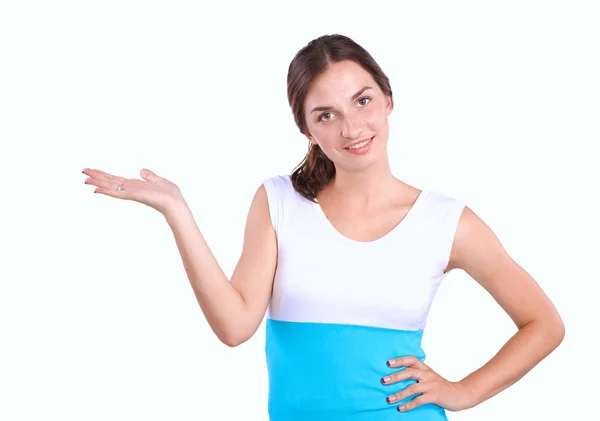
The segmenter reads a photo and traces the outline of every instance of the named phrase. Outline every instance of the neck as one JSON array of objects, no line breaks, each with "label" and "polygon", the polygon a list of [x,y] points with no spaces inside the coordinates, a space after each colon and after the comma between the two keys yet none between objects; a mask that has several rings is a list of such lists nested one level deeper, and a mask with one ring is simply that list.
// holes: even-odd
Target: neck
[{"label": "neck", "polygon": [[360,171],[352,171],[336,168],[336,174],[328,186],[328,194],[340,201],[357,206],[369,206],[388,201],[391,193],[395,191],[398,181],[393,175],[388,165],[375,165]]}]

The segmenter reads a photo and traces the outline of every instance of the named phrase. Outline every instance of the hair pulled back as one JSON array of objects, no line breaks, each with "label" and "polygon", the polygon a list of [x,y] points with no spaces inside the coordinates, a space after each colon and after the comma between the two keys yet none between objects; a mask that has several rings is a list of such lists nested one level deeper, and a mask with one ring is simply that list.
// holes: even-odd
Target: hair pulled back
[{"label": "hair pulled back", "polygon": [[[290,63],[287,78],[287,87],[288,101],[293,113],[295,122],[301,133],[306,134],[307,130],[306,117],[304,111],[304,104],[306,96],[314,80],[328,68],[329,64],[351,59],[356,62],[369,72],[384,94],[393,101],[391,86],[388,78],[373,58],[365,49],[348,37],[340,34],[324,35],[311,41],[298,52]],[[314,202],[317,194],[335,176],[335,165],[323,152],[319,146],[310,144],[307,154],[302,161],[294,170],[291,175],[291,180],[294,187],[301,195]]]}]

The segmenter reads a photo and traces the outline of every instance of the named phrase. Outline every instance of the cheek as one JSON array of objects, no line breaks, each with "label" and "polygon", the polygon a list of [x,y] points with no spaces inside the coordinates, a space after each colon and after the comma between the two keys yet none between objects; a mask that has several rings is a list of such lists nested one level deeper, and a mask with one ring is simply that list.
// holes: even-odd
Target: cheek
[{"label": "cheek", "polygon": [[385,107],[371,107],[365,115],[365,119],[371,123],[378,125],[385,124],[387,120],[387,113]]},{"label": "cheek", "polygon": [[328,137],[330,137],[331,136],[327,133],[332,131],[332,130],[325,125],[314,125],[310,130],[310,131],[315,138],[320,142],[326,141]]},{"label": "cheek", "polygon": [[339,135],[340,131],[340,127],[337,121],[333,121],[327,123],[317,124],[312,127],[311,132],[317,140],[318,139],[321,143],[327,144],[330,143],[336,139]]}]

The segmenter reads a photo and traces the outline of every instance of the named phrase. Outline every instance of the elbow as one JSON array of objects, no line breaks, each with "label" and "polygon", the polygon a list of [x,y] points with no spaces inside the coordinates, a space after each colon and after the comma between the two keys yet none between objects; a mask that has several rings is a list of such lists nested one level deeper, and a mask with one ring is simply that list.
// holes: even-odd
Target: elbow
[{"label": "elbow", "polygon": [[238,346],[242,343],[241,342],[229,339],[221,339],[221,342],[231,348],[233,348]]},{"label": "elbow", "polygon": [[223,333],[219,338],[221,342],[230,347],[236,347],[241,345],[251,339],[256,332],[258,328],[254,323],[250,324],[248,323],[236,323],[235,328],[230,329]]},{"label": "elbow", "polygon": [[226,335],[219,338],[221,342],[229,347],[233,348],[238,346],[246,342],[249,338],[242,336],[244,335],[236,334],[229,334],[231,335]]},{"label": "elbow", "polygon": [[221,340],[221,342],[231,348],[238,346],[238,344],[236,342],[224,340]]},{"label": "elbow", "polygon": [[559,319],[555,326],[554,332],[556,343],[556,347],[557,347],[561,344],[564,339],[566,330],[565,327],[564,323]]},{"label": "elbow", "polygon": [[552,352],[555,349],[563,342],[565,335],[565,326],[559,315],[555,313],[551,316],[549,316],[532,320],[524,325],[519,327],[519,329],[526,328],[527,330],[532,329],[532,330],[541,342],[548,353]]},{"label": "elbow", "polygon": [[230,335],[228,336],[219,336],[219,340],[224,344],[229,347],[233,348],[239,345],[241,343],[234,336]]},{"label": "elbow", "polygon": [[563,341],[565,336],[565,326],[561,318],[557,315],[549,322],[545,323],[545,335],[548,341],[551,345],[552,349],[556,349]]},{"label": "elbow", "polygon": [[552,323],[553,327],[552,332],[553,330],[553,336],[556,342],[556,347],[558,347],[562,342],[565,336],[566,329],[564,323],[562,319],[555,309],[555,316]]}]

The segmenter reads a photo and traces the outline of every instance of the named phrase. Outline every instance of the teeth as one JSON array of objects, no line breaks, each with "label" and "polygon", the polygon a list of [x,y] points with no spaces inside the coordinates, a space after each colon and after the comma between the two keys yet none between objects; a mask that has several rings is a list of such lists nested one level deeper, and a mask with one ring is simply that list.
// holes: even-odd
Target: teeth
[{"label": "teeth", "polygon": [[357,149],[362,147],[369,143],[371,139],[369,139],[365,141],[355,145],[349,147],[346,149]]}]

